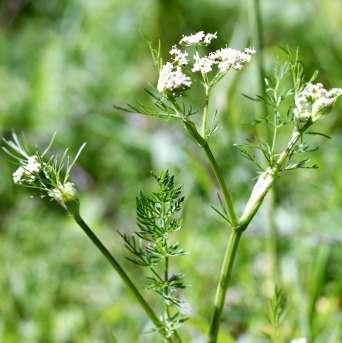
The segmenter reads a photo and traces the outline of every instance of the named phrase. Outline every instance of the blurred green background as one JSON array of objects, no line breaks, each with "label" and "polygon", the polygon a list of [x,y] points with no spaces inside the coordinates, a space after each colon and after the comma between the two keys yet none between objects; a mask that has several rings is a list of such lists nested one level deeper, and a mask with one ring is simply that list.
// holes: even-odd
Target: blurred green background
[{"label": "blurred green background", "polygon": [[[148,50],[147,41],[162,41],[164,52],[184,34],[199,31],[218,32],[219,39],[214,43],[215,49],[228,44],[236,49],[254,45],[253,4],[252,0],[203,0],[191,1],[169,0],[2,0],[0,4],[0,128],[2,137],[13,131],[24,133],[30,141],[42,147],[57,132],[55,150],[61,151],[68,146],[74,153],[84,141],[88,144],[72,176],[81,192],[82,213],[110,249],[125,265],[142,288],[145,280],[140,271],[123,258],[126,254],[116,230],[131,232],[135,229],[135,197],[140,189],[152,190],[150,170],[171,169],[185,190],[184,228],[178,238],[190,254],[173,262],[176,269],[184,273],[190,286],[184,293],[191,306],[193,317],[181,332],[187,342],[204,342],[227,230],[209,206],[218,202],[202,152],[184,135],[181,124],[116,112],[111,105],[147,99],[143,90],[157,79]],[[84,235],[56,204],[30,197],[29,192],[12,184],[11,174],[14,169],[2,154],[0,158],[0,343],[66,342],[159,342],[158,338],[147,333],[151,328],[142,311],[111,269]],[[283,275],[288,303],[282,329],[288,340],[306,335],[308,297],[318,287],[315,322],[316,342],[341,343],[342,271],[341,234],[342,216],[342,100],[332,115],[322,123],[322,131],[332,136],[331,140],[316,137],[312,142],[321,148],[311,156],[321,167],[317,170],[300,170],[288,174],[279,181],[276,220],[280,236]],[[308,74],[319,68],[319,80],[329,87],[342,87],[342,2],[338,0],[297,0],[281,1],[265,0],[261,2],[264,25],[266,69],[281,55],[280,46],[299,47]],[[263,333],[267,328],[267,302],[273,293],[264,206],[243,239],[223,318],[221,342],[265,342]],[[212,107],[220,110],[220,128],[211,141],[240,210],[246,200],[256,175],[253,165],[241,157],[232,143],[241,143],[254,132],[254,127],[248,123],[260,115],[260,109],[241,94],[259,95],[256,61],[242,72],[229,75],[215,90]],[[146,290],[146,295],[157,309],[158,301]],[[314,282],[320,263],[325,271]]]}]

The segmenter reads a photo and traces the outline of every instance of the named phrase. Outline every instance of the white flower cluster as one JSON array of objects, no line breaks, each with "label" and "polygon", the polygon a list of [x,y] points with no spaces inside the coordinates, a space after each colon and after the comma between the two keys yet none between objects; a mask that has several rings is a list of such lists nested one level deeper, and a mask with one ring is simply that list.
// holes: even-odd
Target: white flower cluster
[{"label": "white flower cluster", "polygon": [[173,58],[174,63],[178,64],[179,65],[187,65],[188,63],[188,53],[184,51],[181,50],[175,46],[173,46],[169,53]]},{"label": "white flower cluster", "polygon": [[296,118],[300,121],[305,122],[310,119],[314,122],[319,119],[322,115],[327,114],[336,101],[338,97],[342,95],[342,88],[334,88],[328,91],[324,87],[321,83],[314,84],[308,83],[305,87],[295,99],[295,103],[296,107],[294,113]]},{"label": "white flower cluster", "polygon": [[58,187],[48,191],[48,195],[59,203],[64,204],[64,202],[75,198],[76,194],[76,189],[74,183],[70,182],[65,182],[67,183],[61,184]]},{"label": "white flower cluster", "polygon": [[191,87],[192,81],[191,83],[191,78],[184,73],[180,65],[175,65],[169,62],[168,62],[164,65],[163,65],[160,71],[158,83],[157,88],[160,93],[169,93],[174,96],[176,96],[180,94],[187,89]]},{"label": "white flower cluster", "polygon": [[198,51],[194,56],[194,64],[192,70],[194,72],[201,72],[203,75],[212,71],[212,66],[216,63],[215,60],[214,60],[209,57],[200,57],[198,53]]},{"label": "white flower cluster", "polygon": [[25,163],[16,170],[13,174],[13,180],[15,184],[21,184],[25,183],[32,184],[35,180],[37,175],[41,170],[42,165],[41,164],[38,160],[37,156],[33,154],[33,156],[28,157]]},{"label": "white flower cluster", "polygon": [[252,56],[256,51],[252,48],[247,48],[242,51],[235,49],[227,47],[213,52],[208,57],[218,64],[218,68],[221,73],[225,73],[231,68],[238,70],[242,70],[243,66],[251,61]]},{"label": "white flower cluster", "polygon": [[[178,96],[191,87],[192,83],[191,77],[184,72],[184,68],[189,64],[188,53],[174,45],[169,52],[172,59],[161,67],[157,87],[158,92],[168,95]],[[197,50],[193,56],[193,64],[191,70],[193,72],[200,72],[202,76],[213,71],[213,66],[217,65],[218,73],[222,75],[232,68],[236,70],[241,70],[243,66],[251,61],[252,56],[256,51],[252,48],[247,48],[242,51],[226,47],[210,53],[208,56],[201,56]],[[217,33],[205,33],[202,31],[187,36],[183,36],[179,43],[187,46],[196,45],[209,45],[213,39],[217,39]]]},{"label": "white flower cluster", "polygon": [[217,33],[208,33],[206,34],[202,31],[187,36],[183,36],[181,40],[180,39],[179,44],[184,44],[189,46],[192,45],[198,45],[196,44],[204,45],[208,45],[210,44],[212,40],[217,38]]},{"label": "white flower cluster", "polygon": [[252,48],[247,48],[243,51],[231,48],[224,48],[210,53],[208,56],[200,57],[197,52],[194,56],[194,65],[192,69],[193,73],[198,71],[204,74],[211,72],[213,65],[217,64],[220,73],[225,73],[231,68],[238,70],[242,70],[243,66],[251,61],[252,56],[256,51]]}]

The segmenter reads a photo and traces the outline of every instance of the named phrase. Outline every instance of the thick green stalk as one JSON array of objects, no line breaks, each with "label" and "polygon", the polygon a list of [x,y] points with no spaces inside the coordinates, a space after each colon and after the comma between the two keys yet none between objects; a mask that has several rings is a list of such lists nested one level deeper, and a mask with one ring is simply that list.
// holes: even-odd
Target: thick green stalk
[{"label": "thick green stalk", "polygon": [[250,222],[253,218],[263,201],[267,193],[271,188],[278,173],[284,165],[287,159],[292,152],[299,139],[301,136],[301,132],[306,131],[304,130],[312,124],[309,122],[300,130],[294,129],[292,136],[287,145],[287,146],[280,155],[278,159],[273,168],[268,169],[260,175],[254,187],[253,188],[252,193],[246,205],[242,215],[239,221],[240,227],[247,228]]},{"label": "thick green stalk", "polygon": [[214,305],[214,309],[209,330],[208,343],[216,343],[219,331],[221,317],[226,297],[228,287],[231,279],[231,275],[235,258],[237,254],[238,247],[242,233],[242,231],[238,230],[232,230],[226,249],[221,271],[219,281],[216,292]]},{"label": "thick green stalk", "polygon": [[[131,291],[147,315],[154,324],[158,330],[162,330],[163,324],[150,306],[146,301],[126,272],[123,268],[115,258],[103,244],[91,229],[82,218],[77,211],[74,210],[74,208],[68,208],[69,212],[73,217],[76,222],[82,229],[112,266],[119,275],[125,284]],[[173,338],[166,338],[170,342],[180,342],[179,336],[176,332]]]}]

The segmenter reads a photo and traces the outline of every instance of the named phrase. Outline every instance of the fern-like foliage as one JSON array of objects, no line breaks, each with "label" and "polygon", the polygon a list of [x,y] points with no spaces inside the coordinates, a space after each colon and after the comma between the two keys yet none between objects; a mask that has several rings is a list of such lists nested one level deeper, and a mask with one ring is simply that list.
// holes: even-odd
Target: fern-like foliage
[{"label": "fern-like foliage", "polygon": [[137,224],[139,228],[133,235],[121,234],[126,247],[131,254],[128,260],[137,265],[150,269],[150,274],[147,278],[147,287],[159,295],[164,305],[165,310],[163,314],[164,329],[171,335],[174,331],[186,318],[180,313],[179,308],[182,304],[178,290],[185,288],[182,274],[170,272],[170,258],[186,254],[178,242],[170,242],[170,235],[182,228],[181,215],[184,199],[182,195],[182,188],[175,185],[174,176],[170,175],[167,170],[158,176],[153,175],[158,185],[158,190],[149,194],[141,192],[136,200]]}]

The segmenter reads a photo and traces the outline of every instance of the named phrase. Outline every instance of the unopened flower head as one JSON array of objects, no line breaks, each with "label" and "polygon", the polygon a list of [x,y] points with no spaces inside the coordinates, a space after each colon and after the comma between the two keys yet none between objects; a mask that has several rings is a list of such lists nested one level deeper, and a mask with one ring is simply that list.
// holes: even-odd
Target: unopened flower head
[{"label": "unopened flower head", "polygon": [[67,182],[63,184],[59,184],[56,188],[54,188],[48,191],[48,196],[52,198],[58,202],[63,205],[68,202],[73,201],[76,197],[76,189],[74,183],[70,182]]},{"label": "unopened flower head", "polygon": [[204,31],[199,31],[199,32],[187,36],[183,36],[179,43],[182,44],[189,45],[187,46],[196,45],[209,45],[212,41],[212,40],[217,38],[217,33],[204,33]]},{"label": "unopened flower head", "polygon": [[171,56],[173,56],[173,60],[176,64],[183,65],[187,65],[188,63],[188,53],[184,51],[181,50],[175,46],[173,46],[169,53],[170,53]]},{"label": "unopened flower head", "polygon": [[37,174],[41,171],[42,165],[39,161],[37,155],[32,155],[34,156],[30,156],[25,160],[23,161],[21,166],[13,173],[13,179],[14,183],[19,184],[32,184],[35,180],[37,176]]},{"label": "unopened flower head", "polygon": [[342,95],[342,88],[334,88],[329,91],[325,89],[321,83],[314,84],[308,83],[301,92],[297,95],[295,99],[295,103],[296,107],[294,112],[296,119],[302,122],[305,122],[309,120],[313,122],[317,121],[322,116],[329,112],[339,96]]},{"label": "unopened flower head", "polygon": [[192,82],[190,77],[183,72],[181,66],[174,66],[172,63],[168,62],[161,68],[160,72],[157,88],[160,93],[165,93],[169,95],[176,96],[180,95],[186,90],[191,87]]},{"label": "unopened flower head", "polygon": [[55,135],[51,140],[47,148],[42,153],[36,149],[34,154],[28,153],[28,148],[21,143],[16,135],[13,133],[13,140],[8,140],[4,139],[5,145],[3,149],[9,156],[14,158],[17,163],[19,160],[19,166],[13,174],[13,182],[36,190],[42,198],[47,196],[55,200],[70,212],[77,213],[79,205],[76,193],[75,185],[69,181],[70,172],[85,145],[84,143],[80,148],[73,160],[70,160],[67,154],[67,148],[60,158],[53,156],[47,159],[46,155],[52,145]]}]

